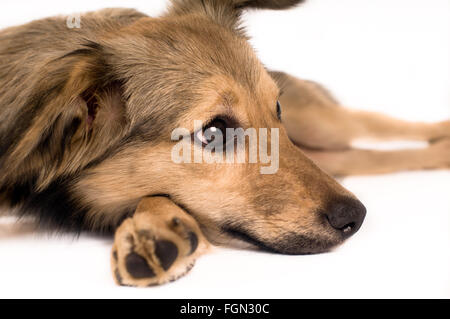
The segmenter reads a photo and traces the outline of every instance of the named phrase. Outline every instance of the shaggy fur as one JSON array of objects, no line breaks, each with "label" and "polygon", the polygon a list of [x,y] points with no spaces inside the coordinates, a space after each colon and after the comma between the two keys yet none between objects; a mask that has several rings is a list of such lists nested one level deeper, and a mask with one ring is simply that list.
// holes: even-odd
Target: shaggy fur
[{"label": "shaggy fur", "polygon": [[[68,29],[65,17],[48,18],[0,31],[0,203],[14,209],[18,215],[32,215],[42,225],[54,229],[116,232],[112,256],[113,275],[119,284],[143,286],[158,284],[176,279],[188,271],[199,254],[208,248],[206,238],[215,243],[245,245],[288,254],[322,253],[341,243],[360,228],[365,215],[365,208],[357,199],[311,161],[300,148],[330,174],[348,174],[448,166],[448,122],[433,125],[405,123],[377,115],[347,111],[324,89],[312,82],[300,80],[281,72],[268,72],[255,56],[239,23],[242,10],[250,8],[286,9],[302,1],[290,0],[174,0],[166,14],[159,18],[151,18],[134,10],[108,9],[82,15],[80,29]],[[215,119],[223,119],[228,127],[280,128],[280,170],[274,175],[260,175],[258,164],[176,164],[170,158],[172,146],[171,133],[176,127],[187,127],[194,136],[193,120],[209,123]],[[439,141],[421,154],[401,153],[390,154],[364,153],[351,149],[351,139],[360,136],[399,135]]]}]

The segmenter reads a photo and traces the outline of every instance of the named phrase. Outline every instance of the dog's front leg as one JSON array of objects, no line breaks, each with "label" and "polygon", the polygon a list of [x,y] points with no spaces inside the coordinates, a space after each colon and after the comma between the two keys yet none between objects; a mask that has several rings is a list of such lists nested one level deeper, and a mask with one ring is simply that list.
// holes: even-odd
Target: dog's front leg
[{"label": "dog's front leg", "polygon": [[141,287],[157,285],[178,279],[187,273],[193,266],[197,257],[207,249],[209,244],[203,235],[196,221],[182,209],[165,196],[143,198],[139,204],[133,217],[126,219],[116,231],[111,260],[113,274],[116,282],[120,285]]}]

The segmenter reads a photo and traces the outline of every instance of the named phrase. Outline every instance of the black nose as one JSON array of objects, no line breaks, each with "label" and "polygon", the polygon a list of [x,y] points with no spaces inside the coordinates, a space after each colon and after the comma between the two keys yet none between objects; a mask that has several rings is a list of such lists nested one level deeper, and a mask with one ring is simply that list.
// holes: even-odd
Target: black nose
[{"label": "black nose", "polygon": [[331,226],[341,232],[343,237],[347,238],[357,232],[361,226],[364,220],[366,213],[366,209],[364,205],[359,201],[351,198],[346,198],[337,201],[333,201],[329,206],[325,214],[328,221]]}]

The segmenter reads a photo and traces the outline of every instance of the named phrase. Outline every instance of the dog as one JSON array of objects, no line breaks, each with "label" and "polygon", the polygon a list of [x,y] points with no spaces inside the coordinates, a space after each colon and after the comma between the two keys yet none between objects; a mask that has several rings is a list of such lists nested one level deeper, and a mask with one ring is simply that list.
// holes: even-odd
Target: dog
[{"label": "dog", "polygon": [[[405,122],[377,114],[347,110],[325,89],[315,82],[303,80],[282,72],[267,70],[257,58],[240,23],[241,12],[248,9],[288,9],[302,2],[298,0],[172,0],[170,7],[161,17],[153,18],[131,9],[107,9],[81,15],[81,28],[68,28],[66,17],[49,18],[0,31],[0,202],[17,216],[32,216],[46,229],[81,232],[115,233],[111,257],[112,273],[117,284],[142,287],[162,284],[176,279],[189,272],[197,258],[208,250],[211,244],[253,248],[284,254],[311,254],[329,251],[357,232],[365,219],[366,209],[362,203],[331,176],[384,173],[408,169],[448,168],[450,164],[450,121],[431,124]],[[228,128],[275,128],[278,135],[268,134],[268,142],[278,142],[279,161],[276,174],[261,174],[259,163],[175,163],[170,155],[175,143],[171,138],[173,130],[180,127],[188,129],[192,152],[207,147],[211,140],[196,142],[196,137],[218,129],[224,134]],[[426,149],[382,152],[353,149],[351,142],[358,137],[417,139],[431,142]],[[248,158],[251,148],[235,150]],[[205,123],[198,131],[193,124],[196,119]]]}]

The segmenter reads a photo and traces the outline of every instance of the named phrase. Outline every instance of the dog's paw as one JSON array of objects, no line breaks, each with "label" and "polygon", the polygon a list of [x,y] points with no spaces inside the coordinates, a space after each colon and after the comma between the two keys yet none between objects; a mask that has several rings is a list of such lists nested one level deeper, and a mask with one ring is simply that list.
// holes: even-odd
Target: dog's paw
[{"label": "dog's paw", "polygon": [[[139,208],[135,215],[131,218],[126,219],[116,231],[111,260],[113,275],[117,284],[127,286],[136,286],[143,287],[157,285],[176,280],[186,274],[193,266],[197,257],[205,250],[208,245],[194,219],[172,203],[168,205],[164,202],[169,200],[165,198],[159,198],[155,200],[162,201],[162,205],[147,205],[143,208]],[[147,200],[155,201],[153,197]]]}]

